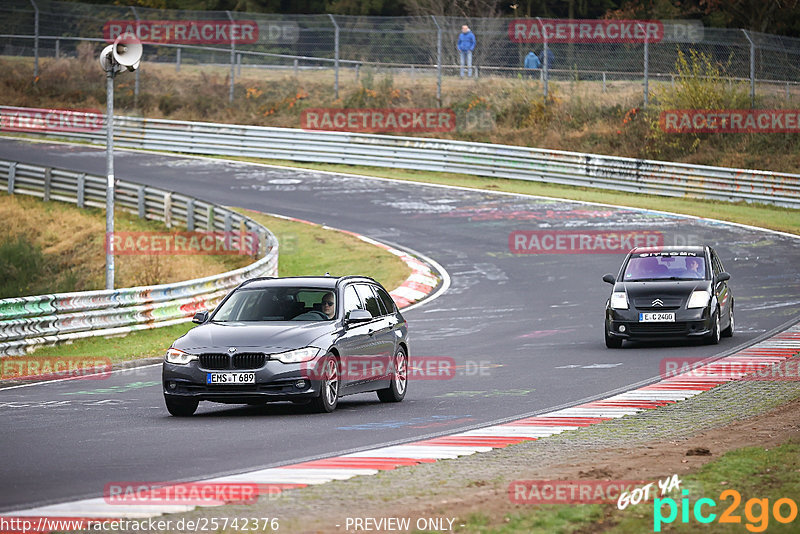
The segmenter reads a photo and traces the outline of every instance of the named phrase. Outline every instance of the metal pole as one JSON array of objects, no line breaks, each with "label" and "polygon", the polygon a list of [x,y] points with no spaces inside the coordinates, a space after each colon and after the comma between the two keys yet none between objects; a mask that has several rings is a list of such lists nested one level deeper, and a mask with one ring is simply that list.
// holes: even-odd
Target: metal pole
[{"label": "metal pole", "polygon": [[[138,100],[140,84],[140,68],[135,69],[134,96],[134,108],[138,108]],[[130,6],[135,18],[136,22],[137,36],[139,35],[139,19],[138,14],[134,6]]]},{"label": "metal pole", "polygon": [[750,44],[750,81],[751,89],[750,93],[751,101],[751,108],[755,108],[755,45],[753,41],[746,30],[742,28],[742,31]]},{"label": "metal pole", "polygon": [[441,92],[442,82],[442,31],[440,26],[434,15],[431,16],[437,29],[437,62],[436,60],[437,68],[437,104],[440,108],[442,104]]},{"label": "metal pole", "polygon": [[648,108],[649,96],[649,44],[646,31],[645,30],[644,53],[644,108]]},{"label": "metal pole", "polygon": [[605,93],[606,91],[606,72],[603,72],[602,75],[602,92]]},{"label": "metal pole", "polygon": [[60,53],[60,41],[61,40],[57,39],[55,41],[55,54],[54,54],[56,59],[59,59]]},{"label": "metal pole", "polygon": [[39,72],[39,9],[34,0],[29,0],[35,11],[34,18],[34,83],[38,82]]},{"label": "metal pole", "polygon": [[114,207],[115,185],[113,151],[113,124],[114,102],[114,78],[116,65],[114,64],[113,59],[109,59],[110,67],[106,72],[107,105],[106,118],[106,139],[107,143],[106,154],[107,185],[106,196],[106,256],[105,285],[106,289],[114,289],[114,281],[115,275],[113,241],[114,225]]},{"label": "metal pole", "polygon": [[541,27],[541,33],[543,37],[543,60],[543,91],[545,101],[548,97],[549,85],[549,62],[548,45],[546,37],[544,35],[544,27],[539,16],[537,19]]},{"label": "metal pole", "polygon": [[329,13],[329,16],[334,26],[335,30],[335,65],[334,82],[334,86],[335,98],[339,99],[339,54],[340,50],[339,45],[339,27],[335,20],[334,16]]},{"label": "metal pole", "polygon": [[182,47],[178,47],[176,53],[176,73],[180,73],[181,59],[181,55]]},{"label": "metal pole", "polygon": [[[232,37],[231,42],[230,64],[231,63],[230,79],[229,98],[229,102],[232,103],[234,99],[234,93],[235,71],[235,41]],[[234,20],[229,10],[226,10],[226,13],[233,26]]]}]

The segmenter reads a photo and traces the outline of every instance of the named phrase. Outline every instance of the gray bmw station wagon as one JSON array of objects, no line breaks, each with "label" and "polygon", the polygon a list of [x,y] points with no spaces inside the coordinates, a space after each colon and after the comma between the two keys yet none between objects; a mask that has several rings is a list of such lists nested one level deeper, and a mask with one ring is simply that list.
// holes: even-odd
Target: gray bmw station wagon
[{"label": "gray bmw station wagon", "polygon": [[201,311],[192,320],[199,325],[175,341],[166,353],[162,373],[164,397],[168,411],[175,416],[191,416],[201,401],[235,404],[261,404],[278,400],[310,405],[314,411],[332,412],[343,395],[375,391],[382,402],[402,402],[407,390],[409,349],[407,323],[386,290],[372,278],[356,276],[324,277],[259,278],[246,281],[228,294],[212,313]]}]

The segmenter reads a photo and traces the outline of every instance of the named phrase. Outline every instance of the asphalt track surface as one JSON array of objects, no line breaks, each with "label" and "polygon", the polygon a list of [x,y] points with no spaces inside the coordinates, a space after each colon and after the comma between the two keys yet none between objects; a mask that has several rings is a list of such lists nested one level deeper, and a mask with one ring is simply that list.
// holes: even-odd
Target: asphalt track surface
[{"label": "asphalt track surface", "polygon": [[[170,418],[162,402],[159,365],[116,373],[103,380],[74,380],[0,390],[0,512],[100,495],[106,483],[124,481],[175,481],[210,477],[335,455],[397,441],[410,441],[570,404],[658,376],[663,358],[701,358],[727,353],[800,316],[800,240],[741,227],[659,213],[483,192],[192,158],[119,151],[114,159],[118,178],[173,190],[219,203],[287,215],[337,227],[419,251],[440,263],[453,278],[449,292],[409,312],[411,355],[454,358],[460,370],[452,380],[412,380],[404,403],[382,405],[372,393],[343,398],[334,414],[307,414],[294,405],[277,404],[254,408],[202,403],[195,418]],[[603,341],[603,307],[611,287],[601,281],[602,274],[617,271],[624,254],[512,254],[509,249],[509,234],[516,230],[623,230],[663,232],[664,244],[712,244],[731,275],[737,313],[737,335],[714,346],[683,342],[625,346],[622,350],[606,350]],[[104,151],[82,146],[34,143],[1,139],[0,157],[104,175]]]}]

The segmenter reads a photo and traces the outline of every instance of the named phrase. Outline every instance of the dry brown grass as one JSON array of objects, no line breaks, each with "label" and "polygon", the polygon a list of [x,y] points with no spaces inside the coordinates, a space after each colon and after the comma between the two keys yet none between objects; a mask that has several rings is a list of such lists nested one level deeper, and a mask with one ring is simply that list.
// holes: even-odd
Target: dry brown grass
[{"label": "dry brown grass", "polygon": [[[301,126],[300,112],[307,107],[436,107],[436,77],[432,68],[423,72],[394,74],[362,68],[357,80],[354,69],[343,68],[339,77],[340,97],[333,96],[333,70],[294,71],[245,67],[236,79],[234,104],[228,102],[230,67],[212,67],[183,64],[178,74],[173,64],[146,63],[142,66],[139,98],[134,97],[134,76],[127,73],[117,77],[115,103],[118,112],[149,117],[296,128]],[[622,124],[627,111],[642,106],[643,90],[641,82],[607,81],[605,93],[601,81],[550,81],[550,104],[543,105],[542,84],[537,80],[495,77],[465,80],[445,75],[442,90],[442,105],[458,112],[476,105],[489,109],[496,119],[496,127],[482,131],[461,131],[427,136],[636,157],[658,157],[648,144],[646,130],[636,122]],[[0,57],[0,99],[4,104],[37,107],[101,108],[105,106],[103,75],[95,59],[97,51],[85,46],[79,59],[42,58],[38,85],[31,86],[32,63],[29,58]],[[694,151],[664,154],[663,158],[695,163],[797,172],[800,137],[796,134],[726,134],[706,137]],[[787,98],[784,86],[759,86],[761,107],[790,107],[800,100],[800,87],[791,87]],[[652,102],[657,102],[659,92],[671,86],[669,81],[651,81]]]},{"label": "dry brown grass", "polygon": [[[104,211],[96,209],[82,209],[60,202],[43,202],[36,198],[0,193],[0,220],[4,221],[4,241],[21,236],[41,249],[47,266],[39,275],[31,294],[102,289],[105,282],[105,250],[104,246],[105,224]],[[244,266],[252,262],[251,258],[239,256],[146,256],[120,255],[115,258],[117,288],[175,282],[216,274]],[[115,231],[165,231],[163,224],[141,220],[130,214],[117,211],[115,219]]]}]

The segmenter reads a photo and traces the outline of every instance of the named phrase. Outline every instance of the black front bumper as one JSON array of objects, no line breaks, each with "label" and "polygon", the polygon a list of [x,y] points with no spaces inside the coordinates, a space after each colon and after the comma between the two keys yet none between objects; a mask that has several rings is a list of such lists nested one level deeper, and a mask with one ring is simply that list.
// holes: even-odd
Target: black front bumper
[{"label": "black front bumper", "polygon": [[[606,309],[605,329],[609,337],[623,340],[636,339],[649,340],[656,339],[676,339],[699,338],[709,335],[712,330],[712,321],[709,308],[664,310],[640,310],[633,308],[626,310]],[[639,313],[651,313],[655,311],[666,311],[675,313],[675,322],[639,322]],[[620,326],[624,326],[624,331],[620,331]]]},{"label": "black front bumper", "polygon": [[[275,361],[269,361],[260,369],[238,369],[234,370],[206,369],[201,368],[198,361],[183,365],[164,362],[162,369],[162,386],[164,395],[170,397],[236,404],[287,401],[303,401],[319,396],[321,389],[321,381],[309,378],[309,373],[303,371],[300,364],[285,364]],[[209,372],[255,372],[256,383],[231,385],[207,384],[207,376]],[[297,384],[301,379],[305,386],[298,388]]]}]

